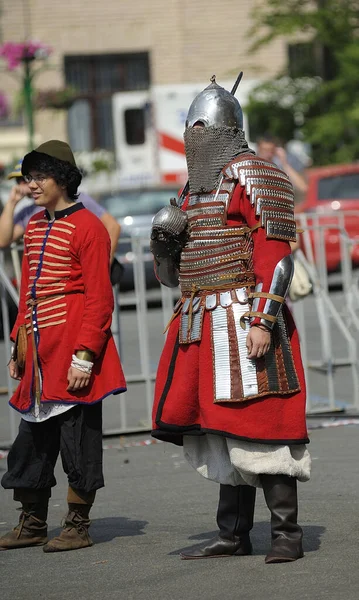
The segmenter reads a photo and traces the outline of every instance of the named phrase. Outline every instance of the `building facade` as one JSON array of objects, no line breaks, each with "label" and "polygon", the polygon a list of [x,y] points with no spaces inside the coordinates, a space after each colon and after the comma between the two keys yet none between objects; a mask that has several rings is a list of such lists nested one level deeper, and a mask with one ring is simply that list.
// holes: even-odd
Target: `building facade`
[{"label": "building facade", "polygon": [[[152,85],[193,83],[207,81],[215,73],[218,82],[236,79],[238,71],[243,70],[245,80],[270,78],[285,68],[287,63],[287,42],[283,39],[278,39],[255,53],[249,51],[252,40],[250,32],[253,23],[252,12],[259,1],[235,0],[154,0],[106,0],[96,1],[52,0],[3,0],[1,4],[0,23],[0,42],[21,42],[27,39],[40,41],[52,47],[52,54],[32,82],[36,90],[57,89],[69,86],[77,92],[77,100],[69,110],[42,109],[35,112],[35,143],[51,138],[69,139],[77,150],[114,149],[111,100],[114,93],[147,89]],[[27,149],[26,123],[10,115],[6,118],[0,118],[0,161],[9,160]],[[6,70],[1,72],[0,92],[6,95],[11,106],[19,96],[21,84]],[[13,72],[20,73],[21,66]]]}]

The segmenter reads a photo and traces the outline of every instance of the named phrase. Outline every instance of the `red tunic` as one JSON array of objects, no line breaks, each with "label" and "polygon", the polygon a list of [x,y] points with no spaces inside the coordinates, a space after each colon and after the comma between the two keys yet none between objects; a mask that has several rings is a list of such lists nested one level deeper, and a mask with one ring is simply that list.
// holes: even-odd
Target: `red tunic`
[{"label": "red tunic", "polygon": [[[198,435],[212,433],[250,441],[277,444],[300,444],[308,442],[305,413],[306,392],[304,374],[301,360],[298,334],[289,311],[285,305],[283,311],[300,388],[297,392],[286,395],[269,395],[243,402],[225,403],[214,403],[213,343],[211,337],[210,316],[208,311],[204,311],[202,336],[201,341],[183,345],[178,343],[179,316],[172,321],[159,364],[156,383],[153,413],[153,437],[181,444],[183,434]],[[263,226],[253,230],[253,267],[256,283],[263,283],[262,292],[269,292],[274,270],[278,262],[291,251],[288,242],[267,238]],[[227,225],[232,227],[246,224],[251,228],[258,225],[258,219],[243,187],[238,184],[233,194],[228,211]],[[265,299],[261,299],[258,308],[259,312],[263,311]],[[258,318],[253,321],[252,325],[258,322]]]},{"label": "red tunic", "polygon": [[[82,403],[92,404],[111,394],[116,394],[126,390],[126,384],[119,358],[110,329],[113,309],[113,294],[109,276],[110,239],[102,221],[78,203],[65,210],[56,212],[54,222],[49,221],[46,210],[35,214],[29,222],[25,233],[20,300],[18,316],[10,337],[15,340],[18,327],[23,324],[27,325],[28,343],[24,376],[9,403],[20,412],[28,412],[35,403],[33,349],[30,331],[32,321],[41,381],[41,402]],[[77,391],[67,391],[68,384],[67,375],[72,356],[77,350],[91,350],[95,358],[89,386]]]}]

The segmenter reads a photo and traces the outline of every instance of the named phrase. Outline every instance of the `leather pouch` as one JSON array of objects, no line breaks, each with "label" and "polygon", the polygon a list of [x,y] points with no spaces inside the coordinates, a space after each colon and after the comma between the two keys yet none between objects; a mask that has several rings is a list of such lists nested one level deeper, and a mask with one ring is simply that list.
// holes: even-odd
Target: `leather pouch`
[{"label": "leather pouch", "polygon": [[13,359],[17,364],[17,366],[20,372],[23,372],[25,368],[25,362],[27,350],[28,338],[27,334],[26,325],[21,325],[18,329],[15,343],[13,355]]}]

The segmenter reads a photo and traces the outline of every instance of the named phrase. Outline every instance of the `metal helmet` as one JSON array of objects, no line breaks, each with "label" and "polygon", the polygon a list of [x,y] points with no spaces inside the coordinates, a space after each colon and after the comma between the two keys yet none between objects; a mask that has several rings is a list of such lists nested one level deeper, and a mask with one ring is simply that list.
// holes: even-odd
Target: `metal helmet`
[{"label": "metal helmet", "polygon": [[205,127],[213,126],[214,127],[230,127],[243,129],[243,115],[241,107],[238,101],[232,94],[216,83],[214,75],[211,79],[211,84],[195,97],[189,109],[186,122],[186,128],[193,127],[196,122],[202,122]]}]

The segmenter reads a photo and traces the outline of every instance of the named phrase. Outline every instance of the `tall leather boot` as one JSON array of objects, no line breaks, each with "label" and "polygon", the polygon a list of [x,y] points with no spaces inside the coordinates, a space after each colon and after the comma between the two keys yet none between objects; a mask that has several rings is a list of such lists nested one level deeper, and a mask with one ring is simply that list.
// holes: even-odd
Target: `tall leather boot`
[{"label": "tall leather boot", "polygon": [[13,529],[0,538],[0,550],[4,550],[22,548],[32,546],[38,546],[46,544],[47,540],[47,516],[49,499],[51,495],[50,488],[41,490],[32,490],[22,489],[14,490],[14,499],[21,502],[22,508],[18,525]]},{"label": "tall leather boot", "polygon": [[219,528],[219,532],[217,536],[210,540],[181,553],[181,559],[189,559],[212,558],[237,555],[238,556],[248,555],[252,553],[252,546],[250,540],[249,533],[253,526],[254,510],[255,504],[256,488],[242,485],[236,486],[224,485],[220,484],[220,490],[219,503],[217,513],[217,523]]},{"label": "tall leather boot", "polygon": [[88,530],[91,523],[89,517],[89,513],[93,504],[96,492],[91,492],[87,493],[80,490],[75,490],[69,486],[67,499],[68,503],[68,512],[63,524],[63,528],[59,536],[52,539],[42,548],[45,553],[75,550],[88,547],[94,545],[89,535]]},{"label": "tall leather boot", "polygon": [[286,475],[261,475],[261,481],[263,488],[266,503],[271,513],[271,529],[272,547],[265,559],[266,564],[272,563],[289,562],[294,561],[304,556],[302,545],[303,532],[297,521],[298,510],[297,487],[297,479]]}]

